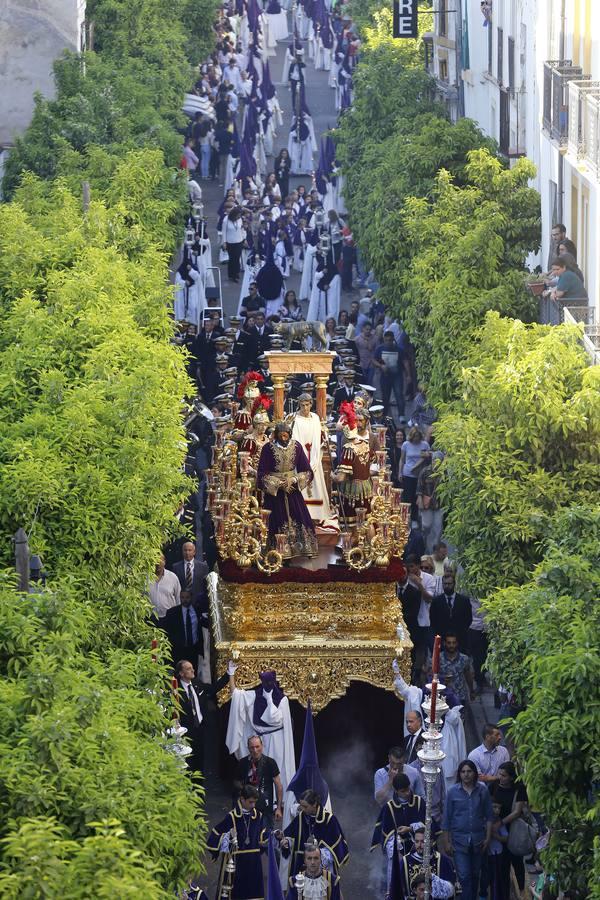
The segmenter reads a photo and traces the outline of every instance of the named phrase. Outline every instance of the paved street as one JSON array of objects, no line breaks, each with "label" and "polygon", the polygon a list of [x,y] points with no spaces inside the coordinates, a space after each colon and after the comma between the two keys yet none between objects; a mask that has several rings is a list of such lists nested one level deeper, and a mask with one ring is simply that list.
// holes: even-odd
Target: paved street
[{"label": "paved street", "polygon": [[[378,852],[369,853],[370,840],[378,809],[372,797],[372,780],[374,769],[385,763],[387,746],[400,742],[402,707],[390,694],[356,685],[351,688],[346,697],[329,705],[314,721],[322,770],[331,790],[333,807],[343,826],[351,849],[351,857],[342,877],[345,900],[357,900],[362,897],[381,898],[382,855]],[[230,807],[231,794],[224,748],[224,717],[213,715],[209,740],[206,805],[209,822],[213,825]],[[310,61],[306,68],[307,100],[314,122],[318,142],[323,132],[335,125],[334,92],[328,85],[328,72],[315,71]],[[277,87],[279,101],[284,114],[284,125],[279,129],[275,150],[287,145],[291,114],[290,92],[287,86],[280,83],[285,45],[279,44],[277,56],[269,59],[272,78]],[[223,186],[213,182],[202,182],[214,260],[218,260],[218,242],[215,226],[217,209],[223,198]],[[482,724],[493,714],[493,693],[474,703],[466,718],[469,747],[478,743]],[[221,267],[225,316],[237,312],[239,285],[229,284],[225,266]],[[296,703],[293,710],[297,756],[299,756],[305,715]],[[216,885],[216,864],[207,863],[212,890]],[[295,271],[287,282],[290,288],[298,290],[300,277]],[[293,177],[291,187],[303,183],[310,188],[310,177]],[[344,733],[352,721],[352,738],[340,743],[340,735]],[[342,294],[342,307],[348,308],[351,297],[360,294]],[[223,750],[218,755],[215,745]]]},{"label": "paved street", "polygon": [[[336,124],[335,91],[327,85],[329,72],[313,70],[312,61],[308,61],[305,73],[307,92],[307,102],[312,115],[317,143],[319,143],[321,135]],[[277,96],[283,112],[284,122],[278,131],[278,136],[274,143],[275,153],[287,145],[291,120],[291,96],[287,82],[282,85],[281,80],[286,44],[280,43],[277,48],[277,56],[269,58],[271,77],[277,89]],[[216,230],[216,211],[223,199],[223,185],[210,181],[202,181],[205,211],[209,218],[209,235],[211,239],[213,254],[213,265],[218,263],[218,240]],[[225,316],[235,314],[238,307],[240,285],[230,284],[227,279],[226,265],[221,267]],[[293,175],[290,179],[290,190],[303,183],[309,191],[311,185],[310,176],[297,177]],[[287,287],[298,291],[300,283],[300,274],[294,271],[287,280]],[[359,296],[359,292],[342,293],[341,308],[349,308],[350,298]],[[314,157],[315,169],[318,163],[318,152]],[[241,121],[241,114],[238,119],[238,127]],[[305,313],[307,304],[303,303]]]}]

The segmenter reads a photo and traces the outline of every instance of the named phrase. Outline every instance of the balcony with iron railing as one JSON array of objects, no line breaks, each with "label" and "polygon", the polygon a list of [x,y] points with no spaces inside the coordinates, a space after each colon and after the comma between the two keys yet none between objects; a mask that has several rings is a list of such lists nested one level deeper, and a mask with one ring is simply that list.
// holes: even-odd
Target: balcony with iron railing
[{"label": "balcony with iron railing", "polygon": [[543,97],[543,114],[542,119],[543,129],[550,138],[557,143],[559,147],[566,149],[568,141],[569,127],[569,84],[574,81],[583,84],[591,81],[591,76],[584,75],[581,67],[573,65],[571,60],[544,62]]},{"label": "balcony with iron railing", "polygon": [[539,321],[543,324],[557,325],[561,324],[582,325],[582,342],[592,364],[600,366],[600,325],[596,324],[595,309],[591,306],[578,306],[563,303],[550,297],[539,296]]},{"label": "balcony with iron railing", "polygon": [[568,154],[578,166],[583,166],[596,181],[600,180],[600,81],[577,81],[569,82],[568,89],[568,141],[567,150]]}]

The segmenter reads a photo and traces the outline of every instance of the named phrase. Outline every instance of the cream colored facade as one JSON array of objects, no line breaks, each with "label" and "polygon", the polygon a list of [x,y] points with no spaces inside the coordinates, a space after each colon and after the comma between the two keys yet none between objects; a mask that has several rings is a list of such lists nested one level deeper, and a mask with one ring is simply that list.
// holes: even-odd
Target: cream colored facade
[{"label": "cream colored facade", "polygon": [[537,174],[534,185],[540,193],[542,217],[542,249],[537,259],[529,261],[548,267],[552,225],[562,221],[578,250],[578,262],[583,271],[593,312],[584,314],[586,319],[600,320],[600,0],[488,0],[489,18],[483,16],[480,0],[434,0],[435,24],[431,70],[439,84],[440,96],[447,100],[451,116],[465,115],[476,120],[483,131],[497,140],[504,155],[511,161],[524,154],[536,164]]},{"label": "cream colored facade", "polygon": [[55,60],[65,50],[81,51],[84,38],[85,0],[3,0],[0,6],[0,147],[9,147],[13,142],[15,135],[19,134],[29,125],[34,105],[34,94],[38,91],[46,97],[53,97],[54,89],[52,66]]}]

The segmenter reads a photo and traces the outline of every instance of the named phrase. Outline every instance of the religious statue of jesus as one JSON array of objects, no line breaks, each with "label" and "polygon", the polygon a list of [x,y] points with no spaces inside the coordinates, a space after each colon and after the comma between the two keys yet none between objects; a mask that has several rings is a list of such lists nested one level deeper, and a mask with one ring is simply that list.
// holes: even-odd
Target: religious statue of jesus
[{"label": "religious statue of jesus", "polygon": [[299,409],[294,418],[292,430],[292,438],[298,441],[304,450],[313,473],[313,480],[302,492],[314,525],[320,529],[335,532],[340,532],[336,517],[332,513],[323,470],[322,456],[323,448],[323,437],[322,426],[319,416],[312,411],[312,397],[307,393],[303,393],[298,397]]},{"label": "religious statue of jesus", "polygon": [[259,461],[257,476],[257,487],[264,492],[263,506],[272,511],[269,520],[269,535],[271,546],[276,544],[276,535],[283,535],[287,538],[283,555],[286,559],[295,556],[316,556],[318,547],[313,523],[301,492],[313,479],[313,473],[303,449],[299,442],[291,439],[291,427],[285,422],[279,422],[275,428],[274,439],[263,447]]}]

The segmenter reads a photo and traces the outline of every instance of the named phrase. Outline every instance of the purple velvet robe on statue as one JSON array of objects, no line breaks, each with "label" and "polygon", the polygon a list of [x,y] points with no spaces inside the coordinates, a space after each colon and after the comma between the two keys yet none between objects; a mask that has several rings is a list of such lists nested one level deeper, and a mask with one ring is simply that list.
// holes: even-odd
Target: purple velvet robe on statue
[{"label": "purple velvet robe on statue", "polygon": [[[309,473],[312,477],[312,471],[304,450],[298,441],[293,440],[289,443],[295,446],[295,452],[290,451],[289,463],[288,457],[280,446],[269,443],[265,444],[260,457],[257,474],[257,485],[263,492],[263,507],[272,511],[269,520],[269,532],[272,536],[287,529],[288,521],[285,499],[287,497],[290,517],[293,522],[306,527],[309,531],[314,532],[314,526],[304,499],[300,490],[296,486],[288,495],[281,487],[274,496],[266,490],[264,480],[267,476],[283,474],[287,471],[298,473]],[[285,453],[283,465],[279,461]]]}]

